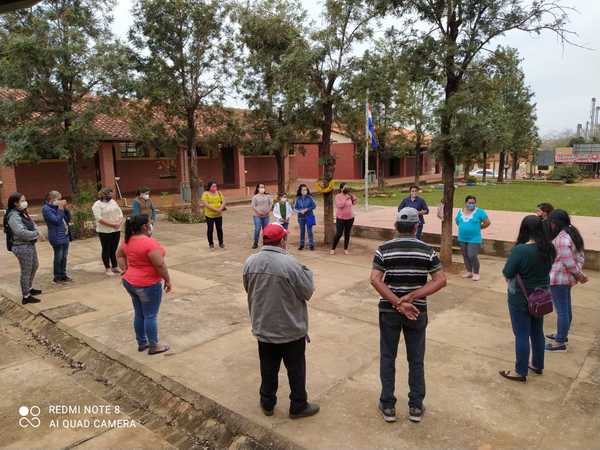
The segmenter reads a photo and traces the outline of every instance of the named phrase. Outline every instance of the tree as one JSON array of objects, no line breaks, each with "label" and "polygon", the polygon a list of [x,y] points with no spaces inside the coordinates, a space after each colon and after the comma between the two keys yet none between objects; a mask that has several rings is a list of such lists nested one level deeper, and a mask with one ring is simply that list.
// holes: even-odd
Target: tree
[{"label": "tree", "polygon": [[80,193],[78,163],[82,158],[91,157],[98,149],[99,142],[104,136],[93,124],[100,113],[108,113],[114,106],[113,94],[126,61],[126,51],[113,37],[110,30],[112,0],[48,0],[33,8],[5,15],[0,18],[0,85],[14,89],[11,99],[0,103],[0,137],[8,146],[2,160],[6,164],[15,164],[20,160],[38,161],[45,158],[58,158],[67,160],[71,191],[74,196]]},{"label": "tree", "polygon": [[[315,99],[315,112],[321,135],[319,146],[319,162],[323,169],[323,176],[321,183],[324,188],[329,185],[334,176],[336,161],[331,151],[331,137],[335,116],[334,109],[341,102],[340,82],[351,77],[353,64],[356,58],[354,51],[356,45],[365,41],[372,35],[370,21],[379,15],[379,11],[368,2],[363,0],[349,0],[342,2],[334,0],[326,0],[322,18],[323,26],[311,34],[310,50],[304,63],[310,68],[310,79]],[[323,194],[324,206],[325,244],[331,243],[335,233],[333,218],[333,192],[329,191]]]},{"label": "tree", "polygon": [[215,118],[206,109],[213,104],[220,104],[224,85],[230,72],[228,59],[233,53],[232,45],[226,37],[230,33],[226,19],[227,9],[217,0],[138,0],[133,9],[134,23],[129,33],[130,39],[137,53],[137,69],[140,75],[134,88],[139,98],[147,99],[148,115],[158,114],[180,147],[184,147],[189,163],[192,210],[195,214],[200,212],[198,193],[201,187],[198,172],[197,147],[198,141],[197,127]]},{"label": "tree", "polygon": [[285,184],[285,163],[289,150],[300,137],[310,135],[314,128],[314,121],[308,94],[308,74],[305,67],[297,65],[297,56],[307,49],[303,27],[305,13],[300,4],[293,0],[261,0],[238,10],[240,28],[239,37],[243,59],[239,68],[239,85],[250,108],[243,125],[239,130],[242,135],[242,145],[247,152],[254,153],[271,154],[275,156],[277,168],[278,192],[285,192],[288,188]]},{"label": "tree", "polygon": [[440,256],[445,266],[451,265],[452,247],[452,212],[454,189],[454,176],[457,159],[460,159],[460,149],[453,145],[450,138],[455,121],[456,112],[453,108],[453,97],[460,91],[466,73],[479,53],[486,48],[496,38],[512,30],[539,33],[545,30],[552,30],[565,42],[569,42],[569,33],[565,28],[567,20],[566,9],[554,0],[538,0],[531,2],[515,0],[374,0],[374,4],[390,7],[397,17],[408,17],[412,20],[417,17],[424,26],[427,39],[433,40],[434,55],[443,74],[444,99],[440,112],[440,126],[438,138],[439,155],[442,162],[442,176],[444,187],[444,217],[442,223],[441,249]]}]

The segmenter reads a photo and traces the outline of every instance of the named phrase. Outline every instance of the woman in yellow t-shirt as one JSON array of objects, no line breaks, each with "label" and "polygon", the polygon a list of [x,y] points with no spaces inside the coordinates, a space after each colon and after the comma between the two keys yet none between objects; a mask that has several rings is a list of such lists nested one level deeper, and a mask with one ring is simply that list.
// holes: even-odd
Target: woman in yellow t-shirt
[{"label": "woman in yellow t-shirt", "polygon": [[226,205],[224,197],[218,189],[217,183],[215,181],[211,181],[207,184],[206,189],[201,198],[201,205],[204,209],[204,213],[206,218],[207,228],[207,237],[210,249],[214,249],[213,231],[215,225],[220,248],[224,248],[222,221],[222,212],[226,210]]}]

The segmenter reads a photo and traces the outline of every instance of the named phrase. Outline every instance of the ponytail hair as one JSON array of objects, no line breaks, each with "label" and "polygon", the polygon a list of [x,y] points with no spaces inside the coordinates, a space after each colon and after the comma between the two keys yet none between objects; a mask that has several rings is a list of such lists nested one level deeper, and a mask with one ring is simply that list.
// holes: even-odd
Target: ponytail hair
[{"label": "ponytail hair", "polygon": [[553,262],[556,256],[556,250],[547,232],[545,225],[545,221],[536,215],[529,215],[524,217],[521,223],[516,244],[525,244],[530,241],[534,241],[537,248],[543,258],[550,262]]},{"label": "ponytail hair", "polygon": [[577,251],[582,253],[584,250],[584,241],[578,229],[572,225],[569,215],[564,209],[554,209],[550,214],[548,219],[553,229],[553,237],[556,237],[560,231],[565,231],[570,236]]},{"label": "ponytail hair", "polygon": [[131,216],[127,217],[125,224],[125,236],[124,240],[127,244],[132,236],[141,234],[143,225],[149,224],[149,216],[146,214],[140,214],[142,215]]}]

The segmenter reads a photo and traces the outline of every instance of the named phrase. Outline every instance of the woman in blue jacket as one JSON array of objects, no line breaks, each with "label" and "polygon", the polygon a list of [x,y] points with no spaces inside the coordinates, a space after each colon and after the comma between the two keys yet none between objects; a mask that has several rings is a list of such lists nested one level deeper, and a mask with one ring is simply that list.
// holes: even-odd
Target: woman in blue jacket
[{"label": "woman in blue jacket", "polygon": [[66,207],[66,201],[62,199],[61,193],[57,191],[50,191],[47,195],[45,204],[42,209],[43,216],[48,228],[48,240],[54,251],[54,261],[53,265],[54,279],[54,283],[61,283],[73,281],[67,274],[67,259],[70,239],[69,228],[69,224],[71,217],[69,210]]},{"label": "woman in blue jacket", "polygon": [[300,228],[300,239],[299,250],[303,250],[305,245],[305,240],[306,230],[308,233],[309,249],[314,251],[314,246],[313,227],[316,223],[316,219],[314,213],[314,209],[316,208],[316,204],[310,193],[307,184],[300,184],[297,191],[297,196],[295,201],[294,208],[298,215],[298,221]]}]

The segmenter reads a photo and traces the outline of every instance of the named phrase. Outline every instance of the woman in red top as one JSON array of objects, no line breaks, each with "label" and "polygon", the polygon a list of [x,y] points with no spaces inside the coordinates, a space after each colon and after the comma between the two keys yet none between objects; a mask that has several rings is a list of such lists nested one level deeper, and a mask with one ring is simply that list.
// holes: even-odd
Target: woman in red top
[{"label": "woman in red top", "polygon": [[147,215],[144,214],[127,218],[125,226],[125,237],[124,242],[117,251],[117,257],[119,266],[124,273],[122,283],[132,299],[134,310],[134,327],[139,352],[147,350],[149,354],[157,354],[169,350],[169,345],[158,343],[157,316],[161,302],[163,286],[160,281],[164,280],[164,291],[171,292],[171,282],[167,267],[164,260],[165,250],[157,241],[150,237],[152,233],[152,226]]}]

